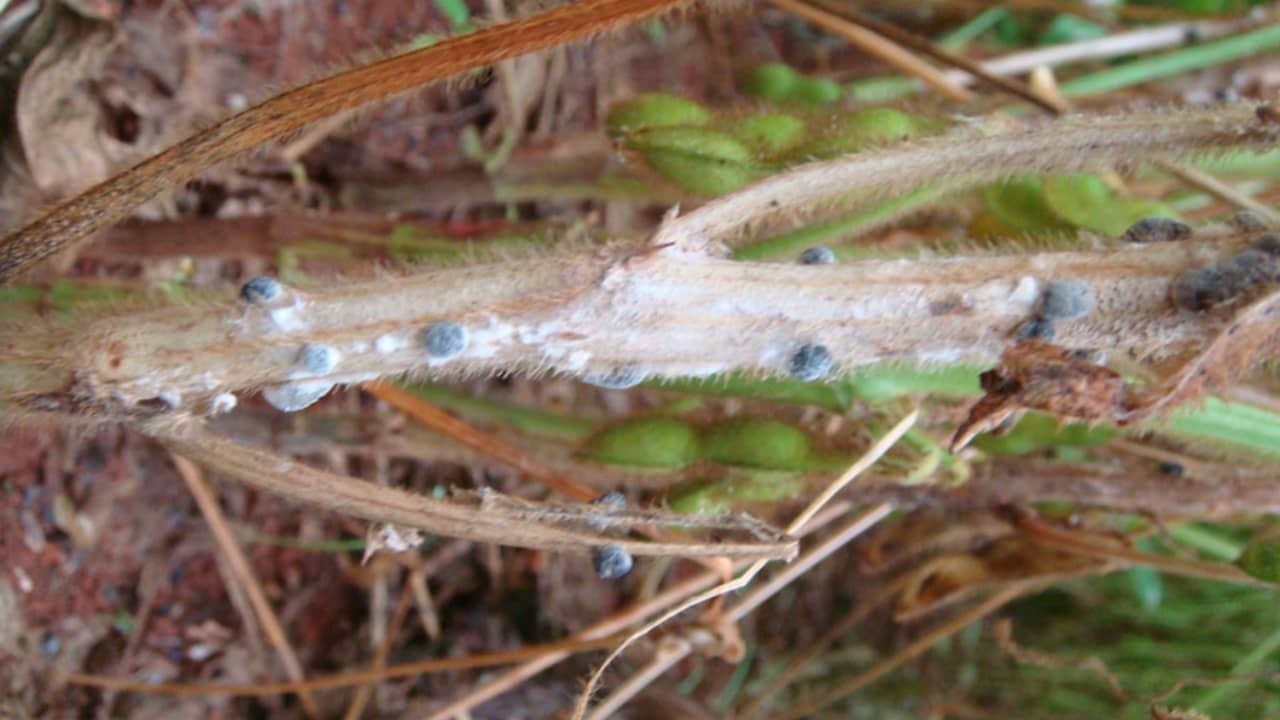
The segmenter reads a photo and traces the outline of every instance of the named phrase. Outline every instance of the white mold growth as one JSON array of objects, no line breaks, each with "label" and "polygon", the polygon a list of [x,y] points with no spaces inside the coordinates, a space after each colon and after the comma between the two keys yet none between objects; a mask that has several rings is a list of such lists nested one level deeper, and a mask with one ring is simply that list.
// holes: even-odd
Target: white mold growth
[{"label": "white mold growth", "polygon": [[1024,305],[1029,307],[1036,303],[1039,299],[1040,291],[1040,284],[1034,277],[1024,276],[1018,280],[1017,284],[1010,294],[1008,299],[1010,303]]},{"label": "white mold growth", "polygon": [[304,330],[307,326],[301,312],[302,304],[299,300],[290,305],[271,309],[269,313],[270,318],[275,327],[283,332],[290,333]]},{"label": "white mold growth", "polygon": [[408,346],[409,343],[404,339],[393,334],[385,334],[378,337],[374,342],[374,350],[378,353],[384,355],[391,354]]},{"label": "white mold growth", "polygon": [[233,393],[224,392],[214,397],[210,405],[210,413],[214,415],[226,413],[234,409],[238,403],[237,397]]},{"label": "white mold growth", "polygon": [[266,388],[262,392],[264,399],[275,408],[283,412],[296,412],[310,406],[326,395],[333,388],[334,383],[322,380],[288,382]]}]

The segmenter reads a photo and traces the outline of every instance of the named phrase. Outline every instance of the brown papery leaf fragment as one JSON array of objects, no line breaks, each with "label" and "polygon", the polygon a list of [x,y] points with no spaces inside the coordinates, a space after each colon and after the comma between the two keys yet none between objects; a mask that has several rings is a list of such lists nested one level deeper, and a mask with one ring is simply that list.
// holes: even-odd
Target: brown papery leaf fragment
[{"label": "brown papery leaf fragment", "polygon": [[953,451],[964,447],[979,433],[992,429],[1026,410],[1041,410],[1061,419],[1094,423],[1106,420],[1127,421],[1131,414],[1127,387],[1119,374],[1093,361],[1089,353],[1073,350],[1038,339],[1029,339],[1005,349],[998,367],[982,374],[979,379],[986,394],[973,405],[966,419],[957,430],[951,442]]}]

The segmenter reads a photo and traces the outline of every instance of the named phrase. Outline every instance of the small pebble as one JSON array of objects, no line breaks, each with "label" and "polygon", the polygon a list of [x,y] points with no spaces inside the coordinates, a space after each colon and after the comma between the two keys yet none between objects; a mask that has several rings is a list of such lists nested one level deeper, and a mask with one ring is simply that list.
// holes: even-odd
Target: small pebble
[{"label": "small pebble", "polygon": [[1133,243],[1171,242],[1184,240],[1190,237],[1193,232],[1191,226],[1172,218],[1157,216],[1153,216],[1139,220],[1128,228],[1121,237],[1123,241]]},{"label": "small pebble", "polygon": [[246,281],[240,289],[240,297],[243,301],[256,305],[262,305],[277,299],[283,292],[283,287],[277,279],[266,276],[259,276]]},{"label": "small pebble", "polygon": [[828,375],[834,367],[834,362],[829,352],[825,346],[817,344],[806,344],[801,347],[791,356],[788,366],[789,373],[797,379],[807,382],[817,380]]},{"label": "small pebble", "polygon": [[432,357],[438,359],[448,359],[460,354],[467,347],[469,340],[469,334],[466,328],[459,323],[446,321],[433,324],[427,328],[424,334],[424,341],[428,354]]},{"label": "small pebble", "polygon": [[633,567],[633,560],[630,554],[623,548],[617,545],[605,545],[598,548],[594,556],[593,562],[596,573],[601,579],[608,580],[618,579],[627,575]]},{"label": "small pebble", "polygon": [[824,246],[815,246],[804,250],[799,257],[799,263],[806,265],[823,265],[835,263],[836,259],[835,253],[829,248]]},{"label": "small pebble", "polygon": [[1038,311],[1040,318],[1052,320],[1068,320],[1082,317],[1092,308],[1093,300],[1089,287],[1081,283],[1069,281],[1052,281],[1047,283],[1041,296]]},{"label": "small pebble", "polygon": [[321,344],[309,344],[304,346],[300,354],[301,363],[308,371],[317,375],[324,375],[334,371],[338,358],[338,352],[329,346]]},{"label": "small pebble", "polygon": [[1041,339],[1046,341],[1050,341],[1054,338],[1055,332],[1053,321],[1041,318],[1035,318],[1024,322],[1018,326],[1014,333],[1014,337],[1016,341],[1021,341],[1031,339]]},{"label": "small pebble", "polygon": [[1229,217],[1226,221],[1227,225],[1236,230],[1244,232],[1253,232],[1266,230],[1269,226],[1267,222],[1257,213],[1247,210],[1241,210]]},{"label": "small pebble", "polygon": [[1159,464],[1160,472],[1167,475],[1176,476],[1182,476],[1185,471],[1184,467],[1179,463],[1171,461],[1164,461]]}]

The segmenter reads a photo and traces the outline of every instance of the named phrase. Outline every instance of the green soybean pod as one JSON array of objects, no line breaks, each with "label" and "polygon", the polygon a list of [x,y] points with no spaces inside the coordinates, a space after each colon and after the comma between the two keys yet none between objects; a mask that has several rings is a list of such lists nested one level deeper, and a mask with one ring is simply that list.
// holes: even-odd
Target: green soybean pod
[{"label": "green soybean pod", "polygon": [[774,62],[756,66],[746,73],[742,80],[743,91],[755,97],[775,102],[783,102],[788,100],[796,85],[805,77],[786,64]]},{"label": "green soybean pod", "polygon": [[682,189],[701,195],[713,196],[730,192],[752,181],[759,172],[751,165],[752,153],[745,145],[727,134],[703,128],[685,127],[654,128],[631,136],[627,139],[627,145],[640,153],[651,167],[665,178]]},{"label": "green soybean pod", "polygon": [[794,160],[824,159],[859,151],[867,147],[897,141],[917,135],[923,128],[911,115],[889,108],[871,108],[838,118],[832,122],[829,130],[822,136],[797,148],[789,154]]},{"label": "green soybean pod", "polygon": [[718,480],[697,479],[682,483],[669,491],[666,500],[667,507],[673,512],[680,514],[722,515],[732,511],[732,504],[724,492],[724,484],[728,481]]},{"label": "green soybean pod", "polygon": [[650,416],[630,419],[606,429],[592,437],[586,444],[582,453],[587,459],[606,464],[667,470],[681,468],[698,458],[699,450],[698,432],[694,426],[679,419],[662,416]]},{"label": "green soybean pod", "polygon": [[742,117],[726,128],[732,136],[766,156],[770,156],[792,148],[804,139],[807,127],[802,119],[793,115],[778,113],[765,113]]},{"label": "green soybean pod", "polygon": [[705,429],[701,456],[705,459],[726,464],[765,469],[786,470],[804,470],[810,458],[811,440],[805,432],[784,422],[766,418],[738,418],[717,423]]},{"label": "green soybean pod", "polygon": [[785,100],[810,107],[818,107],[831,104],[839,100],[843,93],[841,86],[837,83],[826,78],[808,77],[801,76],[795,83]]},{"label": "green soybean pod", "polygon": [[606,119],[606,127],[610,136],[617,137],[655,127],[688,126],[704,126],[711,120],[711,113],[706,107],[689,99],[665,93],[646,93],[616,104],[610,110]]},{"label": "green soybean pod", "polygon": [[1280,535],[1272,534],[1266,534],[1252,539],[1246,545],[1241,555],[1236,561],[1237,566],[1250,576],[1271,582],[1280,582]]}]

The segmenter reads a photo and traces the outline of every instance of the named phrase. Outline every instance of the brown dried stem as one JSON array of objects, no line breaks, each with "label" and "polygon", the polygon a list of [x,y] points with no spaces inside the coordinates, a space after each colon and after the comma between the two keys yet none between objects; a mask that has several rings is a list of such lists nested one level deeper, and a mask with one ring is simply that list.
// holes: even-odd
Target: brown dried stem
[{"label": "brown dried stem", "polygon": [[[247,559],[201,471],[188,459],[176,453],[171,458],[197,504],[234,575],[247,595],[255,615],[278,653],[288,675],[294,682],[301,683],[306,679],[303,668]],[[308,717],[317,720],[322,714],[311,692],[299,691],[298,697]]]},{"label": "brown dried stem", "polygon": [[679,541],[658,542],[634,540],[605,533],[595,527],[623,528],[651,524],[679,527],[735,529],[757,535],[768,531],[761,525],[743,518],[708,518],[696,519],[659,512],[591,506],[553,506],[519,500],[489,492],[470,500],[444,501],[321,471],[280,456],[237,444],[194,426],[179,431],[153,429],[152,433],[176,451],[224,475],[258,489],[343,514],[408,527],[457,538],[527,548],[569,551],[615,544],[635,555],[666,555],[684,557],[720,556],[759,559],[789,559],[797,551],[796,541],[776,536],[757,540],[713,542]]}]

